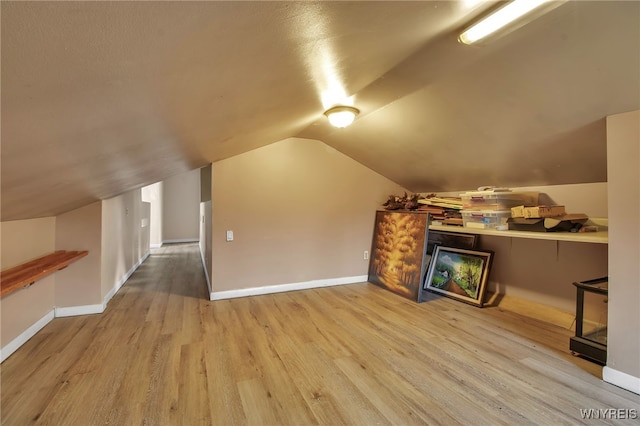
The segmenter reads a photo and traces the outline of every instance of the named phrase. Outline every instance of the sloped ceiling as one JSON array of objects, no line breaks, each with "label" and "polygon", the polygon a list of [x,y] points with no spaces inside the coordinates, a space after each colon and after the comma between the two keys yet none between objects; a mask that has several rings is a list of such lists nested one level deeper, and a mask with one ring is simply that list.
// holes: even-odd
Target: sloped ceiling
[{"label": "sloped ceiling", "polygon": [[[2,2],[1,207],[2,221],[54,215],[292,136],[319,139],[412,191],[464,191],[482,185],[523,186],[606,181],[605,116],[640,108],[640,1],[569,1],[519,29],[481,46],[463,46],[455,40],[460,30],[496,3],[469,1],[377,2]],[[321,112],[344,96],[362,111],[354,125],[345,129],[330,129]]]}]

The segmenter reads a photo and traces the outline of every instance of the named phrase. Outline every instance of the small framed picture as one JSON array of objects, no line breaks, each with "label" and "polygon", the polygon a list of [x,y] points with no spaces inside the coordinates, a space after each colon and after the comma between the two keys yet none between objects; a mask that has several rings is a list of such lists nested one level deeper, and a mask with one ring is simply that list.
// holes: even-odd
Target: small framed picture
[{"label": "small framed picture", "polygon": [[426,289],[432,292],[439,293],[458,300],[482,307],[487,282],[492,260],[493,252],[487,251],[480,251],[447,247],[436,245],[431,260],[426,280]]}]

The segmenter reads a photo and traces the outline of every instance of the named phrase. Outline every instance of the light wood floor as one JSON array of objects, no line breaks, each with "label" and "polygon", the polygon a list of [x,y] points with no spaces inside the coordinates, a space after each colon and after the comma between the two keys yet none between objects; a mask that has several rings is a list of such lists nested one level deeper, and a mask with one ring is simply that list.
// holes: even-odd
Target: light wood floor
[{"label": "light wood floor", "polygon": [[[601,367],[568,354],[570,330],[498,307],[478,308],[442,297],[418,304],[366,283],[212,302],[208,301],[197,244],[168,246],[158,250],[141,266],[100,315],[55,319],[1,365],[2,425],[209,425],[310,425],[441,424],[446,425],[597,424],[581,420],[580,409],[640,409],[640,397],[599,380]],[[613,424],[638,424],[638,420],[624,420]]]}]

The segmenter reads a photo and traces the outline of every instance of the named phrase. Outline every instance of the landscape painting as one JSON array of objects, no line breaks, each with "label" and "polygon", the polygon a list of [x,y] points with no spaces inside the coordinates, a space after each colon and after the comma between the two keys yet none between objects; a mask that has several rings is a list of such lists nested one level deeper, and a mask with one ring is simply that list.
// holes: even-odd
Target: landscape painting
[{"label": "landscape painting", "polygon": [[475,248],[478,236],[474,234],[467,234],[444,231],[433,230],[429,230],[426,248],[425,265],[425,278],[423,281],[423,285],[426,290],[427,283],[426,276],[434,250],[438,245],[447,247],[468,249],[471,250]]},{"label": "landscape painting", "polygon": [[482,307],[485,289],[493,253],[488,251],[476,251],[464,249],[436,246],[430,264],[426,280],[426,288],[431,291]]},{"label": "landscape painting", "polygon": [[425,254],[424,249],[427,230],[427,213],[377,211],[376,216],[369,268],[368,281],[415,301],[419,301],[422,288],[421,279],[423,275]]}]

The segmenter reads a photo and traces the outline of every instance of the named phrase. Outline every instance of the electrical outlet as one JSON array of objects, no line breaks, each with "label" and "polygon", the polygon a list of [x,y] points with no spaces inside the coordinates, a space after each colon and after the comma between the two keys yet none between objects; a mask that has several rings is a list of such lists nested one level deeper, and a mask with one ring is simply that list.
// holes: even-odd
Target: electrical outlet
[{"label": "electrical outlet", "polygon": [[234,237],[233,232],[232,230],[227,230],[226,233],[226,241],[231,242],[229,241],[233,241]]},{"label": "electrical outlet", "polygon": [[364,260],[368,260],[369,258],[369,251],[365,250],[364,253],[363,258]]}]

